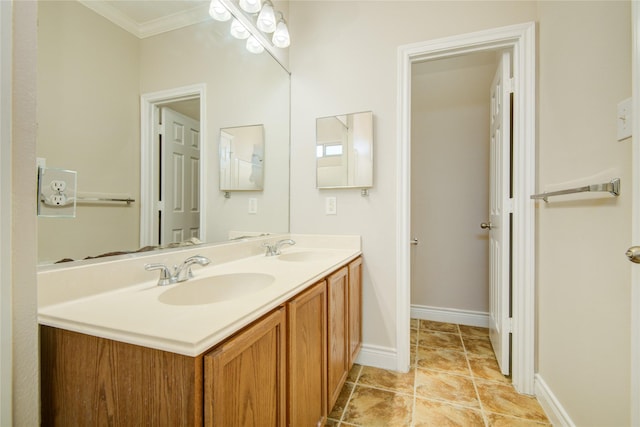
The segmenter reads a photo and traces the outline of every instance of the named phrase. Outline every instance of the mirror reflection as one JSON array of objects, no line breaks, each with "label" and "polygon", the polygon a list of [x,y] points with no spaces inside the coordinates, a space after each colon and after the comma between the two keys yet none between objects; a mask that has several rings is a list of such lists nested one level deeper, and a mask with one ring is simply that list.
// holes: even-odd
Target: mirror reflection
[{"label": "mirror reflection", "polygon": [[264,150],[265,145],[263,124],[252,126],[234,127],[221,129],[220,134],[219,152],[220,160],[220,190],[226,191],[243,190],[263,190]]},{"label": "mirror reflection", "polygon": [[362,112],[318,118],[316,122],[317,188],[367,188],[373,186],[373,112]]},{"label": "mirror reflection", "polygon": [[[266,52],[257,55],[246,51],[244,44],[228,35],[228,26],[208,18],[208,1],[167,2],[111,1],[78,2],[74,1],[40,0],[38,4],[38,128],[37,155],[49,167],[77,171],[78,196],[107,196],[129,197],[137,201],[130,204],[78,203],[76,219],[38,218],[38,256],[40,264],[48,264],[65,258],[75,260],[98,255],[151,249],[181,241],[221,242],[240,234],[288,232],[289,226],[289,73]],[[163,93],[194,86],[202,87],[202,95],[155,102],[153,117],[161,118],[164,107],[198,121],[200,130],[185,127],[185,141],[199,133],[199,162],[191,162],[192,169],[179,168],[169,182],[181,181],[184,194],[192,197],[174,205],[161,198],[168,182],[163,182],[160,167],[140,167],[159,162],[160,140],[155,141],[150,155],[144,154],[142,133],[149,140],[147,117],[141,118],[141,98],[149,94]],[[221,191],[218,146],[219,131],[246,123],[261,123],[264,127],[264,158],[271,162],[260,179],[263,191],[249,195],[257,200],[257,213],[247,213],[248,194],[240,193],[227,200]],[[174,9],[169,17],[155,16],[165,5],[175,7],[197,7],[189,15],[195,18],[189,26],[166,25],[165,30],[155,31],[167,19],[177,15]],[[170,227],[154,233],[170,210],[191,210],[194,224],[184,227],[180,234]],[[127,5],[136,10],[137,21],[132,17],[130,25],[104,18],[112,15],[102,12],[112,6],[126,11]],[[154,23],[152,33],[145,30],[146,21]],[[159,194],[155,200],[146,198],[145,193]],[[175,130],[161,138],[173,138]],[[168,162],[164,170],[177,164]],[[160,120],[152,126],[162,126]]]}]

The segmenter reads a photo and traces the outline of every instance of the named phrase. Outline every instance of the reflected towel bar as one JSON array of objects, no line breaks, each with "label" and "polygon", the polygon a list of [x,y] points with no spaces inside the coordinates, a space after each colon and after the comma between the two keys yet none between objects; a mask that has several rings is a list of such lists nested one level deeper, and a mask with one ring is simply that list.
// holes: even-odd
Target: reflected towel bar
[{"label": "reflected towel bar", "polygon": [[541,199],[548,203],[548,197],[555,196],[586,192],[608,192],[614,196],[618,196],[620,193],[620,178],[616,178],[607,183],[590,185],[586,186],[563,190],[542,193],[530,196],[531,199]]},{"label": "reflected towel bar", "polygon": [[120,202],[127,203],[125,204],[129,205],[134,202],[135,202],[135,199],[129,198],[112,198],[90,197],[77,197],[76,200],[78,202]]}]

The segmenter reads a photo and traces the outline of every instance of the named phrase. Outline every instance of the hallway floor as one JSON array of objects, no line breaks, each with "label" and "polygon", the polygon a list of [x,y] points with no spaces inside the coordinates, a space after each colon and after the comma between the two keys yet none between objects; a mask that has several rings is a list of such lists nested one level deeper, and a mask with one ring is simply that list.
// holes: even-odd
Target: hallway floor
[{"label": "hallway floor", "polygon": [[488,336],[488,329],[445,323],[411,319],[411,370],[406,374],[358,365],[354,365],[326,425],[343,427],[352,426],[372,427],[377,426],[393,427],[412,426],[514,426],[520,427],[549,426],[549,422],[536,399],[518,394],[511,385],[510,380],[500,373]]}]

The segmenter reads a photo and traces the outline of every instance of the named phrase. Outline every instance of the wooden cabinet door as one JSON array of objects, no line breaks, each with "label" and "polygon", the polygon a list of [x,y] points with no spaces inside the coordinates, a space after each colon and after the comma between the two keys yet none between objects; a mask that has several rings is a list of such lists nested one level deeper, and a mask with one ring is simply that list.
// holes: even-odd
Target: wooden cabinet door
[{"label": "wooden cabinet door", "polygon": [[204,380],[204,403],[205,425],[222,427],[239,426],[286,426],[286,314],[284,308],[278,308],[204,356],[205,375]]},{"label": "wooden cabinet door", "polygon": [[352,367],[359,352],[362,344],[362,258],[360,257],[349,264],[349,333],[349,368]]},{"label": "wooden cabinet door", "polygon": [[288,382],[288,425],[292,427],[303,426],[324,426],[328,412],[327,405],[327,382],[326,367],[327,341],[326,282],[322,281],[291,300],[288,304],[288,345],[289,349]]},{"label": "wooden cabinet door", "polygon": [[333,407],[338,397],[342,387],[347,377],[349,369],[348,328],[348,268],[345,267],[332,274],[327,278],[328,324],[328,353],[327,357],[328,397],[329,408]]}]

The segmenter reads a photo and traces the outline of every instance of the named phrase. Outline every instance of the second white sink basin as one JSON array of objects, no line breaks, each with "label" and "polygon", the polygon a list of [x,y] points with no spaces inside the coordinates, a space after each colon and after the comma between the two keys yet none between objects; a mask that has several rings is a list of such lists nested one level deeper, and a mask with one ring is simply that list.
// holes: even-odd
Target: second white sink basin
[{"label": "second white sink basin", "polygon": [[199,305],[225,301],[249,295],[264,289],[272,284],[275,280],[274,276],[268,274],[256,273],[236,273],[209,277],[177,284],[170,289],[162,293],[158,298],[160,302],[171,305]]}]

